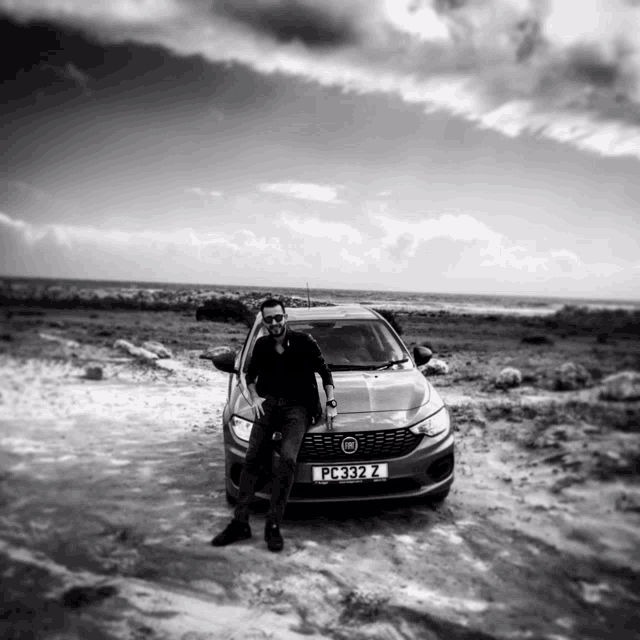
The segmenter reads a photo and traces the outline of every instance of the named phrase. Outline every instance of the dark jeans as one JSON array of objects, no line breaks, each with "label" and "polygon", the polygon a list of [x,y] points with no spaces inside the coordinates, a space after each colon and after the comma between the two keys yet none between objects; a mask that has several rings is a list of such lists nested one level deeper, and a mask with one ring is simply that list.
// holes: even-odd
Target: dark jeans
[{"label": "dark jeans", "polygon": [[269,512],[266,520],[280,524],[282,520],[294,478],[298,453],[306,431],[308,420],[307,411],[304,406],[290,404],[281,399],[268,396],[263,404],[264,415],[256,421],[251,432],[244,466],[239,481],[239,497],[235,512],[235,519],[247,522],[249,518],[249,507],[254,497],[257,483],[263,467],[271,467],[272,461],[273,443],[272,438],[274,431],[280,431],[282,435],[279,464],[274,476]]}]

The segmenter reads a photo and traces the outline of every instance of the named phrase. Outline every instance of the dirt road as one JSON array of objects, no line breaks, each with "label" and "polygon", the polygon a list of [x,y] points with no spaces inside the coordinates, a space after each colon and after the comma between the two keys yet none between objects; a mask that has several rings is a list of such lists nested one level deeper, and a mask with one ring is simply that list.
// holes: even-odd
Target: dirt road
[{"label": "dirt road", "polygon": [[[0,638],[45,638],[204,639],[312,638],[388,640],[446,638],[639,638],[640,505],[637,481],[623,475],[576,477],[603,446],[623,471],[626,452],[637,446],[637,434],[614,432],[602,425],[564,426],[561,449],[539,439],[554,437],[547,429],[527,448],[511,434],[534,429],[527,421],[467,419],[458,421],[457,477],[449,500],[437,508],[414,503],[353,507],[290,508],[283,530],[287,541],[283,554],[269,554],[262,538],[263,513],[257,510],[251,540],[219,550],[208,544],[232,513],[225,501],[220,417],[228,378],[187,352],[172,372],[106,361],[104,381],[82,379],[82,359],[59,363],[5,358],[0,362],[0,556],[4,595]],[[454,407],[465,401],[449,387],[441,391]]]}]

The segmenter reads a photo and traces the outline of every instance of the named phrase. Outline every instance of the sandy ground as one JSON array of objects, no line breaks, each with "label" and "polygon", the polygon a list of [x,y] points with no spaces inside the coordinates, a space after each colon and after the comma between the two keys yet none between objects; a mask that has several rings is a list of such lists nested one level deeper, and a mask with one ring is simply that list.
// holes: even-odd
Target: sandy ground
[{"label": "sandy ground", "polygon": [[[262,538],[264,510],[257,506],[251,540],[219,550],[208,545],[211,538],[232,514],[224,496],[221,415],[228,379],[193,351],[180,354],[170,372],[121,360],[108,348],[76,349],[76,357],[60,361],[0,357],[0,556],[4,595],[0,637],[8,639],[142,638],[176,640],[294,638],[368,639],[533,638],[564,639],[640,637],[640,490],[636,467],[640,445],[638,432],[612,429],[605,410],[592,412],[594,420],[562,420],[562,407],[591,402],[584,394],[528,395],[526,389],[499,399],[467,395],[464,389],[448,385],[440,390],[451,406],[457,427],[457,474],[452,493],[443,506],[403,503],[340,507],[289,508],[283,531],[287,542],[282,554],[270,554]],[[99,381],[83,379],[83,365],[100,360],[106,377]]]}]

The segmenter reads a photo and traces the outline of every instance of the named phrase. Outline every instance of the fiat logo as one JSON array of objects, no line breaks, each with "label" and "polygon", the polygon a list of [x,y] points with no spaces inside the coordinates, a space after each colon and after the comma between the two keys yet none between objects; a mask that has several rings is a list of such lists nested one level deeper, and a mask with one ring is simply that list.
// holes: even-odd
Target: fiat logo
[{"label": "fiat logo", "polygon": [[353,437],[344,437],[341,443],[341,447],[344,453],[348,454],[352,454],[356,452],[358,448],[358,441]]}]

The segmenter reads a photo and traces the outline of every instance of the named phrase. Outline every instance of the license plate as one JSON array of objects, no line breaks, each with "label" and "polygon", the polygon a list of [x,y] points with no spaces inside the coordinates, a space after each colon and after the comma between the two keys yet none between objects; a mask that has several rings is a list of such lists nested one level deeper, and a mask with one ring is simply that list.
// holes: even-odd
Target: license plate
[{"label": "license plate", "polygon": [[316,483],[353,483],[371,481],[380,481],[388,479],[388,463],[381,463],[379,464],[362,464],[340,465],[312,466],[312,480]]}]

